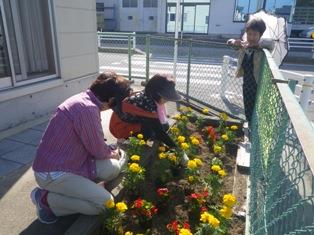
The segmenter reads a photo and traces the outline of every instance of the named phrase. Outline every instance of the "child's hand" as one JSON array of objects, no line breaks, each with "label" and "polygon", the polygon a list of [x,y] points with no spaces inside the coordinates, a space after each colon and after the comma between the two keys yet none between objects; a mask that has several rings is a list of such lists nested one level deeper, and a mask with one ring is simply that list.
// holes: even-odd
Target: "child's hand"
[{"label": "child's hand", "polygon": [[228,45],[239,46],[240,48],[242,41],[241,39],[229,39],[227,42]]},{"label": "child's hand", "polygon": [[247,41],[242,41],[241,44],[242,47],[246,49],[247,48],[254,48],[254,47],[258,48],[259,46],[259,44],[257,43],[251,43]]}]

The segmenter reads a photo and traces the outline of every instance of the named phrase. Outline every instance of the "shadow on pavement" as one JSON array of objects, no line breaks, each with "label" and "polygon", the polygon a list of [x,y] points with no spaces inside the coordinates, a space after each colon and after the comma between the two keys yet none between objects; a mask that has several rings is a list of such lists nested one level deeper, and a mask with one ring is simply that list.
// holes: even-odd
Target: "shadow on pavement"
[{"label": "shadow on pavement", "polygon": [[[69,227],[73,224],[78,217],[80,215],[77,214],[73,215],[62,217],[55,223],[49,225],[43,224],[38,220],[33,221],[30,225],[21,232],[20,235],[33,235],[37,234],[46,235],[59,235],[64,234]],[[79,230],[77,234],[81,234],[79,232]]]}]

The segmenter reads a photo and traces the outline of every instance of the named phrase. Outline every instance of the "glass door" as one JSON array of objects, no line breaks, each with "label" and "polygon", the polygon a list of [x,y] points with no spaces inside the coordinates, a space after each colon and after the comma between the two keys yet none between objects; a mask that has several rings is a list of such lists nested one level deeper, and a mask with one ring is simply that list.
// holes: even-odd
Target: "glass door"
[{"label": "glass door", "polygon": [[186,33],[194,33],[195,29],[195,19],[196,15],[195,12],[196,6],[184,6],[183,9],[183,32]]},{"label": "glass door", "polygon": [[[210,5],[209,3],[185,2],[187,3],[181,3],[181,17],[180,24],[179,28],[181,32],[188,33],[207,34],[208,32],[209,13]],[[174,32],[175,30],[176,7],[176,5],[172,2],[167,4],[167,14],[166,21],[167,23],[166,28],[166,32]]]}]

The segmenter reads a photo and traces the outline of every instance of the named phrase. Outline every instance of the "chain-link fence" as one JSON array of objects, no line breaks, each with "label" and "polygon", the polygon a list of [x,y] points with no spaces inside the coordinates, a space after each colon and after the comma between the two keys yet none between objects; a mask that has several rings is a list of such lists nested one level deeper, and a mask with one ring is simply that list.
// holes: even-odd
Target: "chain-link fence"
[{"label": "chain-link fence", "polygon": [[236,79],[235,74],[237,62],[237,52],[229,47],[224,43],[220,43],[182,39],[177,39],[178,50],[177,59],[174,63],[174,47],[176,39],[169,37],[146,35],[138,35],[131,33],[99,33],[98,36],[100,71],[112,70],[131,79],[148,79],[157,73],[174,74],[175,70],[176,87],[186,99],[200,104],[208,106],[219,111],[227,112],[229,115],[244,119],[244,111],[242,97],[242,79]]},{"label": "chain-link fence", "polygon": [[295,98],[289,87],[282,78],[278,68],[274,64],[269,55],[262,63],[263,69],[258,90],[256,103],[251,126],[251,169],[250,220],[250,230],[251,234],[270,235],[293,234],[314,234],[314,205],[313,182],[313,162],[314,150],[313,146],[314,136],[313,129]]}]

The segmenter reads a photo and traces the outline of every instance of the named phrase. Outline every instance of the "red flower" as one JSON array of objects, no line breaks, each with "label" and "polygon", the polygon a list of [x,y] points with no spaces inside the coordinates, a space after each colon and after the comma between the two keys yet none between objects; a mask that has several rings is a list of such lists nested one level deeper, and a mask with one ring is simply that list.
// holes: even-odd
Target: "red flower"
[{"label": "red flower", "polygon": [[202,197],[202,195],[198,193],[193,193],[189,196],[193,199],[197,199],[201,197]]},{"label": "red flower", "polygon": [[208,126],[207,130],[208,134],[213,142],[215,142],[217,138],[217,134],[215,128],[211,126]]},{"label": "red flower", "polygon": [[142,198],[141,200],[140,198],[134,201],[134,207],[140,209],[138,208],[142,208],[144,202]]},{"label": "red flower", "polygon": [[166,188],[158,188],[157,191],[158,195],[162,197],[163,196],[168,196],[169,190]]},{"label": "red flower", "polygon": [[151,214],[153,215],[157,213],[158,209],[157,207],[153,206],[150,210]]},{"label": "red flower", "polygon": [[179,226],[178,221],[175,220],[171,222],[172,223],[167,224],[167,229],[171,232],[176,232],[179,228]]},{"label": "red flower", "polygon": [[208,191],[204,191],[203,196],[204,197],[208,197],[209,194]]},{"label": "red flower", "polygon": [[201,213],[207,211],[208,211],[207,207],[203,206],[201,208]]},{"label": "red flower", "polygon": [[188,222],[184,222],[183,224],[183,228],[188,229],[190,229],[190,226]]}]

